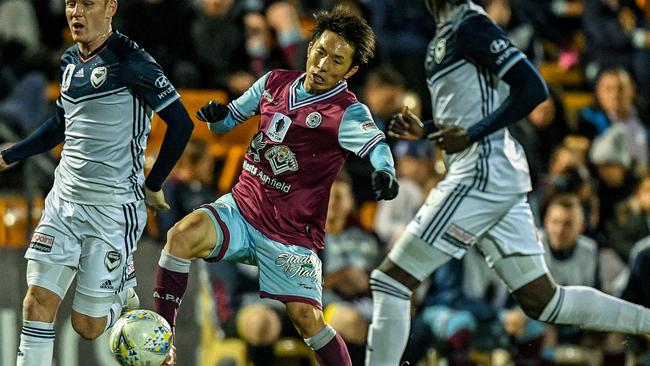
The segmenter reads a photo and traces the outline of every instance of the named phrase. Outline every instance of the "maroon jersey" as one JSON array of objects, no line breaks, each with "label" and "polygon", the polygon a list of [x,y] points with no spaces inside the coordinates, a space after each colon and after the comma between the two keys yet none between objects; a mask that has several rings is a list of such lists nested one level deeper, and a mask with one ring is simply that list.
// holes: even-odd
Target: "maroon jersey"
[{"label": "maroon jersey", "polygon": [[[328,92],[298,100],[298,88],[302,88],[302,72],[281,70],[274,70],[268,74],[259,103],[261,118],[258,131],[252,140],[244,160],[242,173],[237,184],[232,189],[233,196],[242,214],[248,222],[269,238],[282,243],[297,245],[317,250],[324,249],[324,230],[331,185],[341,169],[348,154],[339,144],[339,129],[344,113],[349,106],[358,102],[354,94],[348,90],[344,81]],[[380,132],[366,146],[366,152],[384,137]]]}]

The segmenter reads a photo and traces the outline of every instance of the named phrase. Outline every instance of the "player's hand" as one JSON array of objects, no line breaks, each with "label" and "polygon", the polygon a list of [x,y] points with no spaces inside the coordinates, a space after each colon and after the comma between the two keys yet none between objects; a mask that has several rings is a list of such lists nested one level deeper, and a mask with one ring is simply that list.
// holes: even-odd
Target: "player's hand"
[{"label": "player's hand", "polygon": [[145,203],[147,207],[158,210],[168,210],[170,207],[168,203],[166,202],[163,191],[162,189],[158,191],[153,191],[149,189],[145,185]]},{"label": "player's hand", "polygon": [[428,139],[433,141],[447,153],[450,154],[456,153],[464,150],[473,144],[472,143],[465,129],[459,126],[453,125],[442,125],[438,131],[428,136]]},{"label": "player's hand", "polygon": [[176,348],[173,344],[172,347],[164,362],[160,365],[163,366],[175,366],[176,364]]},{"label": "player's hand", "polygon": [[417,116],[408,109],[408,107],[404,107],[400,113],[395,113],[389,123],[388,135],[392,137],[407,140],[417,140],[423,137],[425,133],[424,125]]},{"label": "player's hand", "polygon": [[200,120],[204,122],[210,123],[214,123],[222,120],[226,118],[229,112],[227,106],[216,101],[212,100],[206,104],[199,109],[196,113],[196,117]]},{"label": "player's hand", "polygon": [[12,164],[8,164],[4,159],[1,152],[7,149],[13,145],[10,143],[6,143],[1,145],[0,146],[0,171],[6,170],[7,169],[12,166],[14,165]]},{"label": "player's hand", "polygon": [[382,200],[391,200],[397,196],[399,190],[399,186],[397,181],[395,177],[391,174],[385,171],[374,171],[371,177],[372,187],[375,194],[375,198],[377,201]]}]

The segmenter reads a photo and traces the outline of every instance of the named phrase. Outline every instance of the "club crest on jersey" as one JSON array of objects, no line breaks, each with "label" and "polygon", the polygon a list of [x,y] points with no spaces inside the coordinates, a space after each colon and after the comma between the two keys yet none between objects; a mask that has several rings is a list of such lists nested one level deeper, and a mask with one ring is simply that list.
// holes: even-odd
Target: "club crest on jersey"
[{"label": "club crest on jersey", "polygon": [[318,112],[312,112],[307,116],[306,121],[306,125],[311,128],[317,128],[322,122],[322,117],[320,113]]},{"label": "club crest on jersey", "polygon": [[121,255],[119,252],[115,251],[109,251],[108,253],[107,251],[104,261],[104,263],[106,267],[109,272],[112,271],[118,267],[121,261]]},{"label": "club crest on jersey", "polygon": [[282,142],[292,122],[292,120],[284,114],[276,112],[273,116],[271,121],[268,127],[266,133],[270,140],[277,142]]},{"label": "club crest on jersey", "polygon": [[294,153],[290,149],[290,148],[284,145],[276,145],[266,151],[264,155],[267,160],[268,160],[273,171],[274,175],[278,175],[288,171],[298,171],[298,164]]},{"label": "club crest on jersey", "polygon": [[97,67],[92,70],[90,79],[91,81],[91,85],[95,88],[99,88],[106,81],[108,73],[106,67],[102,66],[101,67]]},{"label": "club crest on jersey", "polygon": [[75,66],[74,64],[68,64],[65,69],[63,73],[62,81],[61,86],[61,91],[64,92],[68,90],[71,82],[71,80]]},{"label": "club crest on jersey", "polygon": [[439,64],[443,59],[445,55],[446,51],[446,39],[444,38],[440,38],[436,43],[434,49],[434,56],[435,62]]},{"label": "club crest on jersey", "polygon": [[509,43],[506,39],[500,38],[492,41],[490,45],[490,51],[493,53],[499,53],[506,49],[507,48]]}]

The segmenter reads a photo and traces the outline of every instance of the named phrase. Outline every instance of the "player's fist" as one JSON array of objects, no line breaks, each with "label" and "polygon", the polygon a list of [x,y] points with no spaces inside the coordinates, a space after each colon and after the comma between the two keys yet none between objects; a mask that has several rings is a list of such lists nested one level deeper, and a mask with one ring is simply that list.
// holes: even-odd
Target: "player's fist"
[{"label": "player's fist", "polygon": [[456,125],[440,125],[438,131],[428,136],[428,139],[433,141],[441,147],[446,153],[451,154],[457,153],[464,150],[473,144],[472,143],[465,129]]},{"label": "player's fist", "polygon": [[395,113],[389,123],[389,127],[388,132],[389,136],[406,140],[417,140],[423,137],[425,133],[424,125],[417,116],[408,109],[408,107],[404,107],[400,113]]},{"label": "player's fist", "polygon": [[385,171],[374,171],[371,176],[372,188],[375,194],[375,199],[379,201],[380,200],[391,200],[396,197],[398,193],[399,187],[398,183],[395,177],[391,174]]},{"label": "player's fist", "polygon": [[227,106],[213,100],[211,100],[206,104],[199,109],[196,113],[196,117],[200,120],[204,122],[213,123],[220,121],[226,118],[229,112]]},{"label": "player's fist", "polygon": [[170,207],[166,201],[162,189],[158,191],[153,191],[145,186],[145,202],[146,206],[154,209],[163,210],[168,210]]},{"label": "player's fist", "polygon": [[14,165],[12,164],[10,164],[5,161],[3,155],[2,157],[2,152],[12,146],[12,144],[10,143],[5,143],[0,145],[0,171],[7,169],[12,166]]}]

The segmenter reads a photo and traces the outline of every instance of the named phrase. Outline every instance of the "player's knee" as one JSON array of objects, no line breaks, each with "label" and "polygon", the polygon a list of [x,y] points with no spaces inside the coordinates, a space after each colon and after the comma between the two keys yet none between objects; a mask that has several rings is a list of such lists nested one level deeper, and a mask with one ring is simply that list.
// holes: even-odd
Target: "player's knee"
[{"label": "player's knee", "polygon": [[273,310],[262,304],[254,304],[245,307],[239,311],[236,321],[237,331],[240,337],[248,343],[254,346],[263,346],[275,343],[279,338],[281,330],[281,323],[279,317]]},{"label": "player's knee", "polygon": [[60,300],[57,295],[50,291],[37,287],[30,286],[23,301],[23,315],[24,319],[37,321],[52,322],[54,319]]},{"label": "player's knee", "polygon": [[324,323],[322,312],[311,305],[303,303],[292,302],[287,304],[287,313],[291,319],[299,333],[305,338],[315,335],[317,332],[325,326],[325,321]]},{"label": "player's knee", "polygon": [[204,232],[204,224],[202,218],[199,216],[188,216],[170,229],[167,234],[167,240],[166,249],[174,256],[182,258],[194,258],[200,250],[201,237],[205,237]]},{"label": "player's knee", "polygon": [[368,323],[357,310],[349,306],[338,304],[334,304],[332,308],[327,310],[328,316],[328,322],[346,342],[361,344],[365,342],[368,327]]},{"label": "player's knee", "polygon": [[89,340],[93,340],[99,337],[104,331],[105,326],[106,318],[92,318],[79,313],[73,312],[71,319],[71,322],[74,330],[84,339]]}]

